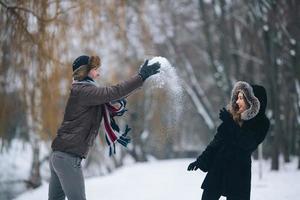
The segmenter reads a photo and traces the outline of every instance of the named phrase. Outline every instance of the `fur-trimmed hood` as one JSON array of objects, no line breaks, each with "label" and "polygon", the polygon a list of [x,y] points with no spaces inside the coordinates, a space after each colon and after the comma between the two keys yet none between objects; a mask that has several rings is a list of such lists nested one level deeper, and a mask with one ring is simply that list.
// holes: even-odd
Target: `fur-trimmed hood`
[{"label": "fur-trimmed hood", "polygon": [[252,86],[246,82],[242,81],[238,81],[234,86],[232,90],[230,103],[229,104],[227,107],[230,111],[231,110],[233,109],[238,97],[238,93],[241,92],[243,93],[246,99],[250,106],[249,108],[242,113],[241,114],[241,119],[244,120],[249,120],[253,118],[259,113],[260,109],[260,102],[256,96],[254,94]]},{"label": "fur-trimmed hood", "polygon": [[255,97],[257,97],[260,103],[260,108],[259,112],[257,116],[261,116],[266,114],[265,113],[267,105],[267,95],[266,90],[263,86],[259,85],[250,85],[252,86]]}]

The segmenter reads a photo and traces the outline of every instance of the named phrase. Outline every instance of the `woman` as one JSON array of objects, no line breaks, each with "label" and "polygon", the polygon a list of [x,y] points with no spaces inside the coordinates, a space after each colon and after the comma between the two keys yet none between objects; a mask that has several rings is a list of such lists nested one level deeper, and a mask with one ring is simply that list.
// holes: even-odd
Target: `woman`
[{"label": "woman", "polygon": [[[110,136],[115,136],[113,130],[108,127],[112,124],[107,122],[106,106],[110,106],[108,102],[119,100],[134,90],[142,86],[143,82],[149,77],[159,72],[160,64],[156,63],[148,66],[148,61],[147,59],[137,74],[128,80],[114,86],[108,87],[98,87],[94,80],[99,74],[98,70],[101,63],[99,56],[88,56],[84,55],[77,58],[72,64],[74,81],[72,85],[66,107],[63,121],[52,144],[52,151],[49,162],[51,174],[48,199],[51,200],[64,200],[66,195],[69,200],[86,200],[84,181],[81,168],[81,160],[87,156],[89,148],[93,143],[97,135],[101,120],[106,121],[105,126],[110,132]],[[122,144],[126,145],[127,139],[121,138],[112,138],[114,143],[117,140]]]},{"label": "woman", "polygon": [[208,172],[202,184],[201,188],[203,189],[202,200],[217,200],[222,196],[226,196],[228,200],[249,200],[251,187],[251,154],[264,139],[269,128],[269,121],[265,114],[267,103],[267,97],[265,89],[261,86],[253,85],[252,86],[245,82],[239,81],[235,85],[232,91],[230,104],[221,110],[219,117],[222,121],[221,125],[218,127],[216,135],[201,155],[197,159],[188,166],[188,171],[200,169],[204,172]]}]

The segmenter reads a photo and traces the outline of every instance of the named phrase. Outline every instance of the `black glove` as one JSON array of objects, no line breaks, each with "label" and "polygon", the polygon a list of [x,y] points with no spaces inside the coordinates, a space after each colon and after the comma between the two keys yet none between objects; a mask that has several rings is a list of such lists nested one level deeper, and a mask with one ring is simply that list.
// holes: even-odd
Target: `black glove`
[{"label": "black glove", "polygon": [[198,160],[195,161],[189,164],[188,168],[186,169],[189,171],[193,171],[191,170],[197,171],[195,170],[200,169],[199,162]]},{"label": "black glove", "polygon": [[235,121],[234,121],[232,116],[224,107],[221,111],[220,109],[219,118],[225,123],[219,127],[217,130],[227,134],[224,137],[226,142],[230,142],[230,143],[234,142],[235,134],[235,129],[237,125]]},{"label": "black glove", "polygon": [[148,60],[146,60],[142,66],[139,71],[139,74],[142,78],[144,82],[148,77],[149,77],[155,74],[159,73],[160,64],[157,62],[153,64],[148,66]]},{"label": "black glove", "polygon": [[223,122],[228,123],[233,122],[233,119],[231,114],[224,108],[222,110],[221,108],[219,115],[219,120],[220,118]]}]

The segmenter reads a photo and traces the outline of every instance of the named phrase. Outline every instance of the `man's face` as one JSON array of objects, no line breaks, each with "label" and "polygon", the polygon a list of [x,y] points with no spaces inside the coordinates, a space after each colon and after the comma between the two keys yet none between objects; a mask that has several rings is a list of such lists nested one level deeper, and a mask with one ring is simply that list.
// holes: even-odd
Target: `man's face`
[{"label": "man's face", "polygon": [[89,74],[87,75],[93,79],[95,79],[100,76],[100,69],[99,71],[100,67],[96,68],[92,68],[89,73]]}]

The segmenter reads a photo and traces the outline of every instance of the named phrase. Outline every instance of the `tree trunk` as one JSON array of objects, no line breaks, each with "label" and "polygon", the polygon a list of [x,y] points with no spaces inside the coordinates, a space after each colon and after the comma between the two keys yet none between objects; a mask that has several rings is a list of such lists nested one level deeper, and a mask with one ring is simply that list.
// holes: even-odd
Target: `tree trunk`
[{"label": "tree trunk", "polygon": [[262,156],[263,152],[263,147],[261,143],[258,147],[258,154],[259,168],[259,179],[262,179],[263,175],[263,154]]},{"label": "tree trunk", "polygon": [[230,87],[226,84],[229,82],[223,80],[227,80],[227,77],[224,78],[224,74],[222,71],[223,68],[218,68],[213,51],[213,42],[210,31],[210,24],[209,20],[208,11],[203,0],[199,0],[199,13],[202,19],[204,24],[203,27],[204,35],[206,39],[206,50],[209,56],[210,68],[212,72],[212,74],[220,74],[219,78],[213,76],[215,79],[216,83],[220,83],[217,85],[221,91],[222,95],[222,100],[223,102],[227,102],[225,97],[229,95],[230,93]]},{"label": "tree trunk", "polygon": [[36,188],[40,186],[41,184],[40,166],[40,159],[39,161],[40,154],[39,141],[36,141],[33,145],[33,150],[32,155],[33,153],[33,158],[30,175],[29,181],[27,183],[27,187],[30,188]]},{"label": "tree trunk", "polygon": [[226,88],[228,94],[230,94],[230,89],[232,86],[230,80],[230,66],[231,61],[229,53],[228,48],[233,48],[229,45],[228,44],[229,39],[230,41],[229,35],[231,35],[235,33],[232,33],[232,32],[229,34],[229,32],[227,24],[227,20],[226,20],[228,12],[227,14],[226,9],[226,1],[224,0],[220,0],[220,6],[221,14],[220,19],[218,23],[218,27],[220,35],[220,57],[219,55],[220,61],[221,61],[224,68],[223,76],[225,80],[224,81]]},{"label": "tree trunk", "polygon": [[298,167],[297,167],[300,171],[300,139],[298,139]]},{"label": "tree trunk", "polygon": [[278,66],[276,65],[275,58],[275,49],[274,45],[272,41],[272,37],[274,37],[274,34],[269,30],[265,30],[264,33],[265,54],[265,58],[268,71],[269,75],[268,77],[270,85],[270,92],[271,106],[273,114],[272,119],[273,117],[274,123],[274,127],[272,135],[273,139],[272,152],[272,156],[271,169],[274,170],[279,170],[279,159],[280,137],[281,132],[280,127],[280,122],[281,124],[280,117],[279,101],[278,94],[279,96],[278,78]]}]

